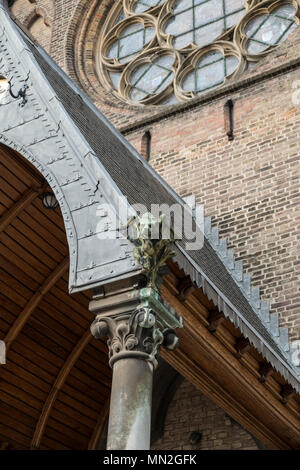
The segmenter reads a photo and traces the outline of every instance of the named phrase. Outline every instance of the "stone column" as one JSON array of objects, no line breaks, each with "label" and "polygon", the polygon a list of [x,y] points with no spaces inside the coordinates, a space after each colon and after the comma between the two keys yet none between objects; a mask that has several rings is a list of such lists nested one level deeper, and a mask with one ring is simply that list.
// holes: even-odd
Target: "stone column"
[{"label": "stone column", "polygon": [[108,336],[109,358],[109,363],[113,370],[107,449],[112,450],[146,450],[150,449],[151,409],[153,371],[157,363],[156,357],[162,344],[169,349],[174,349],[178,340],[174,330],[182,325],[182,320],[173,309],[165,304],[156,291],[150,288],[134,289],[100,298],[95,298],[90,304],[90,310],[96,314],[96,318],[91,327],[92,334],[97,338]]}]

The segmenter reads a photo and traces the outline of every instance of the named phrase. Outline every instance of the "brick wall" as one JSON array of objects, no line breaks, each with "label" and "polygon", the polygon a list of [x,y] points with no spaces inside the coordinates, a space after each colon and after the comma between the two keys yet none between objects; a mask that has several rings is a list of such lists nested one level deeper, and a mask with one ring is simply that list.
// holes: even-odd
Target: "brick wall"
[{"label": "brick wall", "polygon": [[54,5],[52,0],[38,0],[31,2],[28,0],[16,0],[11,9],[12,14],[23,24],[40,44],[49,52],[51,51],[52,28],[54,17]]},{"label": "brick wall", "polygon": [[[227,237],[230,246],[235,249],[236,259],[243,259],[246,271],[252,274],[253,284],[261,288],[262,298],[271,300],[271,311],[279,313],[281,326],[289,326],[291,338],[300,338],[300,231],[299,227],[300,213],[299,197],[300,155],[300,105],[292,104],[293,84],[300,79],[300,70],[297,69],[246,87],[241,90],[188,111],[151,124],[152,148],[150,163],[181,196],[195,194],[197,203],[205,203],[205,214],[212,216],[213,225],[218,225],[222,236]],[[234,118],[235,122],[234,141],[228,141],[224,127],[224,105],[229,96],[235,104]],[[126,134],[127,139],[139,150],[144,129]]]},{"label": "brick wall", "polygon": [[[191,384],[185,380],[180,386],[176,392],[174,398],[169,407],[165,423],[165,429],[164,436],[152,445],[152,450],[233,450],[237,449],[242,450],[257,450],[258,446],[251,435],[227,415],[208,398],[202,394]],[[192,431],[200,432],[203,436],[198,444],[191,445],[189,441]]]}]

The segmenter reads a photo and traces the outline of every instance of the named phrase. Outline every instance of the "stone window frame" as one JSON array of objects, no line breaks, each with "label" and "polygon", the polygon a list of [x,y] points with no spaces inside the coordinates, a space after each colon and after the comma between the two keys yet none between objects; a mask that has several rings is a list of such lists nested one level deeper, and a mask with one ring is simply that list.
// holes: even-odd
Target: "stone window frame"
[{"label": "stone window frame", "polygon": [[[235,56],[238,60],[237,68],[230,74],[226,76],[223,82],[213,88],[220,88],[230,81],[240,76],[246,69],[249,63],[257,62],[280,44],[272,45],[256,55],[247,53],[247,44],[249,40],[245,32],[246,25],[256,17],[263,14],[269,14],[279,6],[290,5],[294,6],[296,12],[293,20],[299,27],[300,23],[300,0],[245,0],[245,14],[236,25],[223,32],[213,41],[208,45],[200,47],[194,44],[190,44],[181,49],[176,49],[173,45],[173,37],[164,32],[164,27],[173,15],[173,10],[176,0],[165,0],[141,13],[134,13],[135,0],[118,0],[108,15],[95,46],[94,56],[95,60],[95,70],[99,80],[105,88],[124,103],[140,108],[149,105],[166,108],[164,103],[176,104],[189,101],[199,96],[197,92],[184,90],[183,82],[188,73],[196,67],[200,59],[210,52],[219,51],[225,56]],[[162,54],[172,54],[175,58],[173,69],[174,77],[172,82],[162,91],[157,94],[150,94],[139,101],[132,100],[130,96],[131,88],[130,77],[133,70],[145,63],[150,63]],[[145,27],[155,28],[155,35],[134,58],[127,63],[121,63],[115,58],[108,58],[108,50],[118,38],[124,29],[139,21]],[[118,89],[113,83],[111,77],[115,74],[120,74]],[[126,14],[124,19],[118,22],[122,11]],[[212,88],[207,88],[200,93],[203,94]]]}]

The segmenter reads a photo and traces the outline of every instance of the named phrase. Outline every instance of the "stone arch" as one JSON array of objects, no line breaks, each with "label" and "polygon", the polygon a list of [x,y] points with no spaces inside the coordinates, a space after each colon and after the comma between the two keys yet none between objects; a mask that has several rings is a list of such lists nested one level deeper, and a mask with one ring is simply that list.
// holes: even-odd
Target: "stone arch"
[{"label": "stone arch", "polygon": [[95,68],[94,53],[94,46],[96,39],[100,33],[107,16],[114,2],[113,0],[104,0],[92,3],[87,0],[80,0],[69,23],[66,34],[64,63],[66,66],[66,71],[68,75],[86,91],[100,109],[104,111],[105,108],[122,109],[122,113],[132,113],[133,108],[136,116],[137,112],[143,115],[148,111],[144,109],[137,109],[117,99],[110,91],[106,90],[99,81]]},{"label": "stone arch", "polygon": [[39,43],[49,52],[51,47],[52,27],[52,21],[48,15],[45,9],[40,7],[36,7],[28,16],[25,24],[30,32]]},{"label": "stone arch", "polygon": [[[83,67],[82,47],[85,40],[86,33],[93,22],[95,15],[99,8],[100,8],[106,12],[100,22],[101,26],[104,23],[106,15],[110,5],[113,3],[112,0],[104,0],[97,2],[90,3],[89,0],[79,0],[69,24],[66,35],[65,60],[68,75],[74,80],[79,83],[95,98],[99,98],[97,91],[84,72]],[[78,49],[77,54],[68,54],[69,51],[74,49]],[[74,44],[78,44],[79,48],[74,47]]]},{"label": "stone arch", "polygon": [[45,25],[50,27],[51,25],[52,27],[52,21],[50,17],[48,15],[45,9],[40,7],[35,7],[33,11],[27,16],[26,23],[27,28],[30,30],[31,27],[34,23],[37,17],[41,17]]},{"label": "stone arch", "polygon": [[52,1],[48,2],[47,10],[42,6],[40,6],[38,1],[34,0],[17,0],[10,9],[12,13],[28,30],[33,36],[48,52],[50,51],[53,25],[54,6]]}]

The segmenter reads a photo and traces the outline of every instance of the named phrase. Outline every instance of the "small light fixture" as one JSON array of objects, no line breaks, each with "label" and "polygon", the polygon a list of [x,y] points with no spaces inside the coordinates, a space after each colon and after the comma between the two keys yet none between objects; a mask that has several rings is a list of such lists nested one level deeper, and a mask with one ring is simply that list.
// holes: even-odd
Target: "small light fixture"
[{"label": "small light fixture", "polygon": [[194,431],[190,434],[189,438],[189,442],[191,445],[195,445],[199,443],[201,441],[202,437],[202,433],[198,431]]},{"label": "small light fixture", "polygon": [[58,206],[58,202],[55,196],[52,192],[46,192],[41,195],[42,202],[44,207],[45,208],[49,210],[53,210]]},{"label": "small light fixture", "polygon": [[0,99],[5,96],[6,93],[9,89],[9,84],[8,79],[0,75]]}]

